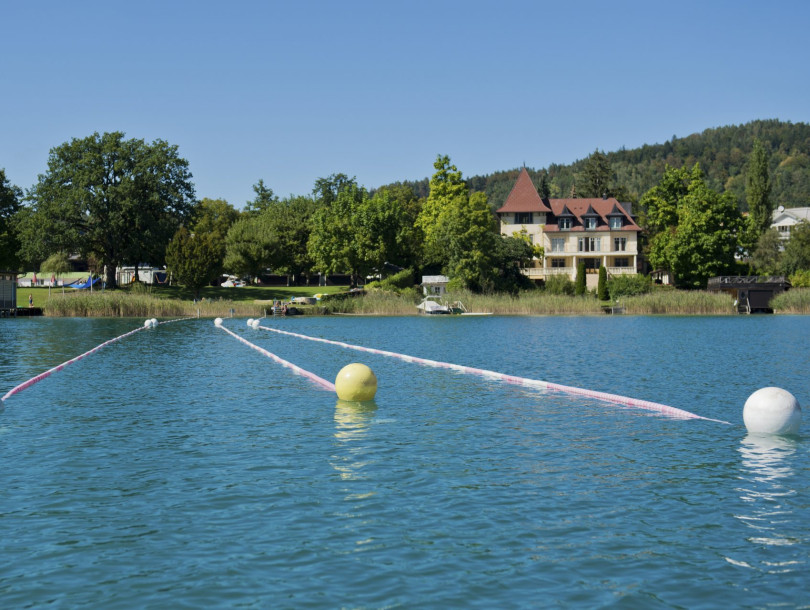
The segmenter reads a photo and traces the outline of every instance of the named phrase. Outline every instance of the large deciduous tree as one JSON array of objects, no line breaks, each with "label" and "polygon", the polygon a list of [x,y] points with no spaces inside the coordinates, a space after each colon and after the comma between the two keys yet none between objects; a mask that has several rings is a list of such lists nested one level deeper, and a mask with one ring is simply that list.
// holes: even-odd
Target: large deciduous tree
[{"label": "large deciduous tree", "polygon": [[235,222],[230,228],[226,237],[226,253],[224,263],[224,268],[227,272],[248,277],[251,282],[267,268],[271,266],[274,259],[277,255],[279,244],[278,236],[266,214],[261,214],[254,216],[247,215]]},{"label": "large deciduous tree", "polygon": [[352,179],[335,181],[333,176],[329,180],[319,179],[314,192],[319,193],[321,204],[312,217],[312,231],[309,241],[309,253],[316,269],[325,273],[350,272],[355,281],[373,272],[382,272],[385,263],[392,260],[402,266],[408,266],[416,257],[415,252],[419,241],[418,232],[414,225],[418,211],[418,204],[412,190],[405,187],[383,187],[372,196]]},{"label": "large deciduous tree", "polygon": [[486,194],[478,192],[470,195],[461,173],[450,161],[449,157],[439,155],[434,163],[436,171],[430,181],[430,193],[420,212],[416,225],[425,234],[424,248],[426,264],[440,266],[453,282],[474,290],[485,290],[493,288],[497,267],[494,258],[497,235],[497,222],[487,202]]},{"label": "large deciduous tree", "polygon": [[177,281],[193,291],[195,299],[200,297],[200,292],[202,288],[210,283],[221,272],[222,266],[221,248],[211,233],[192,234],[185,227],[181,227],[176,233],[168,245],[166,251],[166,259],[169,270]]},{"label": "large deciduous tree", "polygon": [[646,207],[648,227],[650,233],[649,260],[653,267],[667,269],[675,275],[676,284],[685,288],[696,288],[705,287],[709,277],[733,272],[742,224],[742,220],[734,198],[730,193],[719,194],[709,188],[699,167],[696,163],[692,170],[667,168],[663,180],[642,198],[642,206]]},{"label": "large deciduous tree", "polygon": [[[365,229],[363,216],[369,197],[365,189],[358,186],[355,179],[341,182],[336,189],[316,187],[315,192],[321,191],[321,205],[312,216],[312,231],[308,244],[308,251],[316,270],[325,273],[350,273],[354,283],[371,272],[374,267],[374,262],[368,258],[368,249],[369,235]],[[322,179],[318,181],[323,186]]]},{"label": "large deciduous tree", "polygon": [[782,241],[777,230],[771,227],[760,236],[751,257],[751,262],[758,274],[765,275],[775,275],[781,272],[781,253]]},{"label": "large deciduous tree", "polygon": [[293,284],[299,275],[311,273],[312,263],[307,247],[312,228],[311,219],[316,207],[314,200],[305,196],[293,196],[280,200],[276,200],[264,209],[261,214],[267,221],[271,230],[278,242],[270,265],[275,273],[286,274]]},{"label": "large deciduous tree", "polygon": [[240,217],[240,212],[224,199],[214,199],[204,198],[194,206],[190,228],[190,232],[196,235],[208,235],[219,253],[220,263],[224,260],[226,249],[226,237],[230,228]]},{"label": "large deciduous tree", "polygon": [[783,272],[787,275],[791,275],[799,271],[810,270],[810,222],[802,221],[791,227],[790,238],[786,244],[782,257],[782,266]]},{"label": "large deciduous tree", "polygon": [[22,196],[21,190],[8,181],[4,169],[0,169],[0,269],[17,270],[19,263],[17,252],[19,248],[19,242],[14,221],[20,206],[20,200]]},{"label": "large deciduous tree", "polygon": [[438,155],[433,165],[436,170],[429,182],[429,194],[419,214],[416,224],[425,237],[424,247],[425,261],[428,265],[433,264],[441,264],[446,258],[446,251],[438,236],[440,229],[440,218],[442,214],[454,201],[469,198],[469,190],[462,177],[462,173],[455,165],[451,164],[449,156]]},{"label": "large deciduous tree", "polygon": [[177,147],[159,139],[150,144],[140,139],[125,139],[123,133],[113,132],[72,140],[49,151],[48,169],[31,191],[32,213],[24,217],[21,235],[23,239],[22,251],[29,258],[44,257],[55,252],[76,252],[97,258],[106,268],[107,287],[115,287],[115,268],[124,262],[160,264],[165,256],[165,248],[177,228],[189,217],[194,199],[194,189],[187,161],[179,156]]}]

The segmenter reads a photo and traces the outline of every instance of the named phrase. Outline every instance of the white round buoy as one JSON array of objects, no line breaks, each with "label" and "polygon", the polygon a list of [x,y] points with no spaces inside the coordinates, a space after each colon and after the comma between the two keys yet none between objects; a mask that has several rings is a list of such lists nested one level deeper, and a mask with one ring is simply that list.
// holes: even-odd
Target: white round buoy
[{"label": "white round buoy", "polygon": [[260,320],[258,319],[254,319],[252,322],[252,328],[254,329],[258,329],[260,325]]},{"label": "white round buoy", "polygon": [[797,400],[789,391],[776,387],[768,387],[757,390],[749,397],[744,405],[743,414],[744,423],[749,432],[755,434],[795,434],[799,429],[801,422],[801,409]]},{"label": "white round buoy", "polygon": [[155,328],[158,326],[158,321],[156,318],[152,318],[151,321],[152,327]]},{"label": "white round buoy", "polygon": [[215,318],[214,323],[216,327],[222,326],[223,321],[222,318],[218,318]]},{"label": "white round buoy", "polygon": [[152,320],[148,319],[144,321],[144,326],[145,328],[149,328],[152,326],[151,321]]},{"label": "white round buoy", "polygon": [[369,367],[363,364],[357,363],[352,363],[342,368],[336,377],[335,384],[336,393],[341,400],[361,402],[372,400],[375,396],[377,389],[377,381],[376,377]]},{"label": "white round buoy", "polygon": [[253,320],[254,319],[250,318],[248,319],[247,320],[247,326],[252,328],[253,326]]}]

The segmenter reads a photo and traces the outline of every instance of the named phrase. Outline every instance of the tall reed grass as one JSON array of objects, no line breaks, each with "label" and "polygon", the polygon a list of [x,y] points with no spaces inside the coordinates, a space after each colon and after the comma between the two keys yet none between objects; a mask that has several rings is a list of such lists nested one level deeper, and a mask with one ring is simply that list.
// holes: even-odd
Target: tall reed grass
[{"label": "tall reed grass", "polygon": [[775,297],[770,304],[776,313],[803,314],[810,314],[810,288],[794,288]]},{"label": "tall reed grass", "polygon": [[[468,313],[491,313],[499,315],[577,315],[598,314],[602,311],[598,301],[589,297],[575,297],[563,295],[552,295],[539,291],[523,292],[516,296],[506,294],[484,295],[463,291],[448,294],[441,299],[451,304],[461,302]],[[361,297],[350,298],[338,301],[328,301],[327,309],[329,313],[365,315],[416,315],[418,300],[411,297],[402,297],[392,292],[380,291],[372,291]]]},{"label": "tall reed grass", "polygon": [[[185,317],[227,317],[231,315],[242,317],[260,317],[270,313],[271,302],[263,301],[255,302],[207,299],[200,302],[156,297],[149,294],[134,294],[121,291],[91,292],[75,293],[55,296],[45,301],[42,306],[44,315],[58,317]],[[540,291],[529,291],[513,295],[486,295],[463,292],[451,293],[443,298],[450,303],[460,301],[469,313],[492,313],[498,315],[597,315],[602,313],[601,302],[590,296],[575,297],[564,295],[553,295]],[[725,315],[735,313],[730,295],[715,292],[666,290],[641,295],[622,297],[618,304],[626,314],[644,315],[651,314],[680,315]],[[418,299],[411,295],[403,296],[387,291],[371,291],[364,296],[322,301],[318,306],[295,306],[300,312],[308,315],[327,314],[383,315],[393,316],[416,315]],[[810,289],[794,289],[775,298],[771,304],[777,313],[810,314]]]},{"label": "tall reed grass", "polygon": [[703,315],[725,315],[736,313],[731,295],[720,292],[667,290],[662,290],[640,295],[622,297],[619,302],[619,306],[624,308],[624,313],[631,314]]},{"label": "tall reed grass", "polygon": [[46,316],[61,317],[182,317],[186,316],[215,317],[226,317],[230,315],[261,317],[269,308],[268,304],[223,300],[205,300],[200,302],[186,301],[175,299],[158,298],[147,294],[133,294],[120,291],[106,291],[91,293],[84,292],[71,294],[49,299],[42,306],[43,312]]}]

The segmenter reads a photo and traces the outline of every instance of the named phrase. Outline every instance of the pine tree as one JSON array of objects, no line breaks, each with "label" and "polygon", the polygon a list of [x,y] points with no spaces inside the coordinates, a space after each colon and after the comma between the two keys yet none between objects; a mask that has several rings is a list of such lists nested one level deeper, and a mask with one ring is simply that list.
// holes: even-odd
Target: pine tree
[{"label": "pine tree", "polygon": [[613,195],[611,184],[613,174],[610,162],[605,154],[597,149],[588,158],[581,173],[577,177],[577,183],[579,187],[580,196],[593,198]]}]

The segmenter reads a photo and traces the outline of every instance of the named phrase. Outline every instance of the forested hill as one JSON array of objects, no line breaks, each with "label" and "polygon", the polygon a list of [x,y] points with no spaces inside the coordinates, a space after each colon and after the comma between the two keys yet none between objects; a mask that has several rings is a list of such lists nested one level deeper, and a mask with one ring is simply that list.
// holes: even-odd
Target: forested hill
[{"label": "forested hill", "polygon": [[[639,148],[605,153],[612,169],[615,189],[620,193],[619,199],[635,202],[662,177],[666,165],[692,167],[696,161],[706,174],[711,187],[718,191],[731,191],[737,198],[742,211],[748,210],[745,198],[745,174],[754,139],[758,137],[770,155],[771,199],[774,206],[796,207],[810,205],[810,125],[772,120],[758,120],[746,124],[708,129],[699,133],[680,138],[676,137],[662,144],[645,145]],[[553,164],[545,168],[527,169],[537,185],[543,173],[547,174],[552,197],[569,197],[576,188],[577,176],[583,169],[587,159],[582,159],[568,165]],[[519,168],[484,175],[468,177],[467,181],[473,191],[486,191],[491,207],[496,210],[503,204],[517,177]],[[428,179],[409,183],[420,196],[428,196]]]}]

